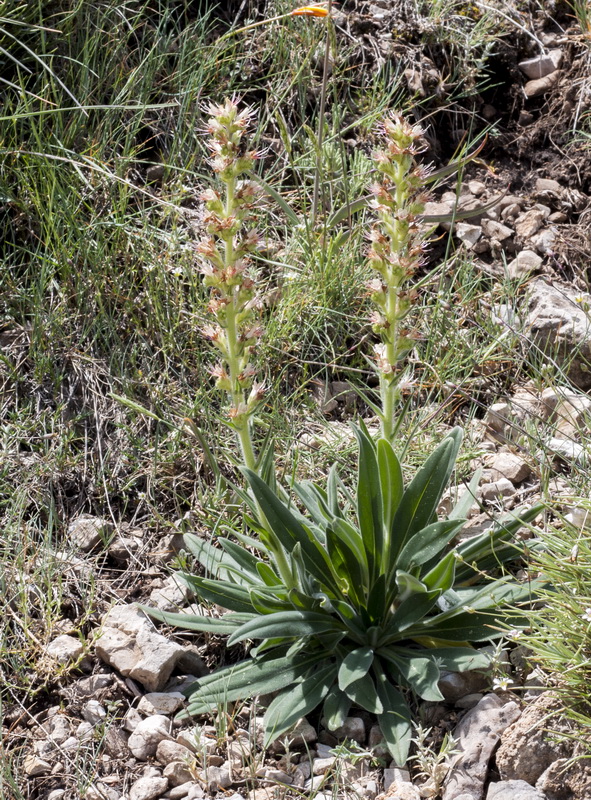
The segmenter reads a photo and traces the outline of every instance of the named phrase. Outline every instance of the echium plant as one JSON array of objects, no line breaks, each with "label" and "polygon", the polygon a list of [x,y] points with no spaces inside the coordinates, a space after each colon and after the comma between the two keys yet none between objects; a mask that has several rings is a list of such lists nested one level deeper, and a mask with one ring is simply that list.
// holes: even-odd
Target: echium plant
[{"label": "echium plant", "polygon": [[[356,490],[350,491],[333,466],[324,487],[306,480],[292,485],[298,504],[248,465],[242,468],[250,488],[242,496],[251,513],[243,517],[251,533],[229,527],[214,543],[192,534],[185,536],[186,547],[204,570],[204,578],[184,571],[176,574],[204,602],[226,610],[222,615],[166,612],[144,608],[151,616],[184,629],[229,635],[228,646],[254,641],[247,658],[200,679],[188,689],[189,703],[182,716],[203,715],[218,707],[259,695],[275,694],[265,713],[265,745],[288,731],[300,718],[320,707],[328,730],[339,728],[354,705],[375,714],[388,747],[399,766],[406,762],[411,739],[411,705],[417,697],[431,702],[444,699],[438,686],[441,669],[460,671],[489,666],[489,655],[477,646],[501,636],[509,623],[512,628],[527,625],[527,617],[507,606],[531,600],[532,584],[516,582],[503,565],[520,557],[522,550],[513,540],[520,526],[540,513],[538,506],[497,524],[492,529],[454,545],[473,500],[478,474],[447,518],[438,519],[437,508],[451,477],[463,435],[457,427],[442,441],[407,485],[389,435],[373,440],[363,425],[355,429],[359,450]],[[407,151],[399,173],[408,179],[397,195],[388,165],[388,196],[381,212],[387,243],[374,234],[373,247],[382,247],[380,258],[388,255],[387,266],[382,267],[384,318],[398,324],[402,318],[400,287],[409,274],[405,258],[415,264],[421,240],[413,231],[414,203],[419,203],[421,173],[413,167],[411,186]],[[388,361],[394,368],[401,354],[401,341],[384,339]],[[220,220],[225,219],[216,198],[210,201]],[[224,271],[230,262],[220,258],[215,270]],[[391,137],[392,127],[403,123],[389,120],[385,134]]]},{"label": "echium plant", "polygon": [[367,283],[370,296],[379,309],[372,314],[373,331],[380,335],[382,342],[375,347],[377,369],[380,380],[382,435],[389,440],[392,436],[400,375],[400,362],[415,345],[416,332],[401,327],[410,310],[416,295],[411,286],[412,278],[422,264],[425,247],[425,225],[420,222],[429,195],[426,190],[430,169],[416,163],[415,156],[425,149],[422,128],[412,125],[400,115],[392,114],[383,121],[385,148],[373,155],[381,179],[370,187],[374,198],[370,205],[377,213],[378,218],[372,227],[369,237],[371,244],[368,254],[369,265],[381,276]]},{"label": "echium plant", "polygon": [[262,302],[255,292],[255,282],[249,273],[250,255],[257,249],[259,237],[250,225],[259,190],[255,183],[242,177],[252,169],[256,154],[245,149],[244,136],[253,112],[248,108],[239,110],[236,100],[227,100],[223,105],[210,107],[207,128],[212,167],[223,186],[223,191],[209,187],[203,194],[206,210],[204,222],[208,235],[198,243],[197,251],[201,259],[205,285],[211,288],[209,309],[216,321],[201,329],[205,337],[213,343],[222,358],[212,370],[218,388],[226,392],[230,398],[229,419],[239,438],[244,464],[253,469],[256,462],[250,431],[251,417],[263,396],[263,384],[254,381],[255,370],[250,361],[250,355],[262,332],[256,316]]}]

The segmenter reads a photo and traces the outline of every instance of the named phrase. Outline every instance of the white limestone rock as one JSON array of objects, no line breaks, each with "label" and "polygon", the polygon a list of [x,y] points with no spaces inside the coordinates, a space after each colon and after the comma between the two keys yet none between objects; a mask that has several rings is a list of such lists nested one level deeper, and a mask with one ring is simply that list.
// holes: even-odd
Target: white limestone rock
[{"label": "white limestone rock", "polygon": [[460,752],[451,760],[451,769],[444,782],[442,800],[455,800],[464,793],[477,799],[482,796],[484,785],[488,772],[489,762],[503,732],[520,717],[521,712],[517,704],[512,701],[506,703],[496,695],[488,694],[473,708],[466,713],[453,732],[456,748]]},{"label": "white limestone rock", "polygon": [[562,56],[562,51],[554,51],[554,56],[550,54],[541,54],[535,57],[519,62],[518,66],[527,78],[531,80],[542,79],[554,72],[560,64]]},{"label": "white limestone rock", "polygon": [[151,692],[142,697],[138,705],[138,711],[146,715],[157,714],[168,715],[173,714],[183,706],[186,698],[179,692]]},{"label": "white limestone rock", "polygon": [[126,606],[115,606],[104,619],[102,632],[96,643],[96,652],[101,659],[116,669],[123,675],[138,681],[151,692],[157,692],[164,688],[173,670],[184,654],[183,647],[170,641],[156,631],[153,625],[135,605]]},{"label": "white limestone rock", "polygon": [[143,777],[134,782],[131,787],[129,793],[129,800],[154,800],[166,792],[168,788],[168,781],[166,778],[153,776],[154,777]]},{"label": "white limestone rock", "polygon": [[174,787],[188,783],[194,780],[194,774],[186,762],[179,760],[177,761],[172,761],[164,768],[163,775],[168,781],[170,785]]},{"label": "white limestone rock", "polygon": [[100,518],[87,515],[82,515],[71,522],[68,527],[68,537],[78,548],[84,552],[91,552],[106,544],[114,529],[113,525],[110,521]]},{"label": "white limestone rock", "polygon": [[128,742],[129,749],[138,760],[145,761],[150,757],[156,754],[158,744],[163,740],[172,738],[171,735],[172,725],[170,719],[162,715],[154,715],[143,720],[137,726],[130,736]]},{"label": "white limestone rock", "polygon": [[526,276],[540,267],[543,261],[542,257],[532,250],[521,250],[516,256],[507,266],[507,272],[510,278],[518,279]]},{"label": "white limestone rock", "polygon": [[492,502],[500,498],[511,497],[516,493],[516,489],[512,482],[505,478],[500,478],[499,480],[483,484],[480,488],[482,499],[488,502]]},{"label": "white limestone rock", "polygon": [[502,451],[489,458],[487,462],[487,472],[492,481],[498,481],[504,478],[508,479],[513,484],[518,484],[524,481],[531,475],[532,469],[528,462],[522,457],[516,453]]},{"label": "white limestone rock", "polygon": [[98,700],[89,700],[84,705],[82,709],[82,715],[85,720],[94,726],[104,721],[107,715],[106,710]]},{"label": "white limestone rock", "polygon": [[181,743],[170,740],[164,739],[158,743],[156,750],[156,760],[165,767],[173,761],[181,761],[185,763],[190,763],[194,762],[195,754]]},{"label": "white limestone rock", "polygon": [[84,648],[81,642],[77,639],[68,635],[60,635],[46,646],[46,653],[53,659],[61,664],[67,664],[75,661],[82,656],[84,652]]}]

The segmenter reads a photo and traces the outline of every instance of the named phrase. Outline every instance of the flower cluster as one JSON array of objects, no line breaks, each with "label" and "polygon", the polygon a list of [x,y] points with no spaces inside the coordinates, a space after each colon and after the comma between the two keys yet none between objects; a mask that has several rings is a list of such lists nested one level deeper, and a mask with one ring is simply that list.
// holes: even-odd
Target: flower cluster
[{"label": "flower cluster", "polygon": [[378,308],[371,316],[372,328],[383,340],[375,346],[376,362],[380,380],[383,414],[383,433],[386,438],[391,437],[397,390],[398,364],[414,346],[418,336],[417,332],[402,326],[416,298],[416,292],[408,288],[409,282],[423,262],[425,248],[424,233],[419,222],[428,196],[424,188],[429,175],[429,169],[416,163],[415,156],[425,149],[422,130],[417,126],[411,126],[401,115],[393,114],[382,123],[382,130],[385,140],[385,148],[374,154],[374,160],[381,179],[370,187],[373,197],[371,205],[378,215],[369,235],[370,247],[368,251],[369,265],[380,274],[367,284],[369,296]]},{"label": "flower cluster", "polygon": [[255,369],[250,363],[250,355],[263,331],[257,320],[262,303],[256,293],[254,280],[250,273],[250,256],[258,248],[259,238],[255,230],[250,227],[259,192],[256,184],[242,177],[252,169],[257,154],[245,149],[244,138],[252,116],[251,109],[238,110],[237,101],[228,99],[223,105],[210,107],[207,128],[211,165],[223,185],[222,192],[210,187],[202,196],[206,209],[204,225],[208,235],[197,246],[204,282],[211,290],[208,308],[216,321],[202,328],[202,333],[220,353],[220,361],[212,370],[218,388],[228,393],[231,402],[229,416],[240,437],[245,464],[253,468],[254,456],[249,430],[249,420],[264,395],[263,385],[255,381]]}]

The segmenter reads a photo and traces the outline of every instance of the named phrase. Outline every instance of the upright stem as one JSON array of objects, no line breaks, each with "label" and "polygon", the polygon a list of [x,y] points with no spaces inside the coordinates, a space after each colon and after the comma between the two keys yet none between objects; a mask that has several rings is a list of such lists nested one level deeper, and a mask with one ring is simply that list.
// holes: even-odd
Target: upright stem
[{"label": "upright stem", "polygon": [[[383,414],[382,423],[382,436],[389,440],[393,437],[395,408],[398,395],[397,386],[397,377],[394,372],[387,373],[383,372],[380,375],[380,387]],[[390,327],[388,331],[388,339],[386,343],[386,359],[388,364],[395,365],[397,358],[398,326],[398,299],[399,285],[389,282],[387,290],[386,313],[387,318],[390,322]]]},{"label": "upright stem", "polygon": [[316,168],[313,195],[313,206],[312,211],[313,225],[315,225],[317,220],[320,195],[321,177],[322,171],[322,152],[324,136],[324,123],[328,81],[328,74],[330,63],[330,22],[332,7],[332,0],[328,1],[328,15],[326,19],[326,38],[320,101],[317,140],[317,147]]},{"label": "upright stem", "polygon": [[[239,385],[240,365],[240,360],[238,352],[238,334],[236,322],[236,288],[233,293],[231,302],[226,309],[226,337],[228,370],[231,387],[231,395],[234,408],[238,408],[245,402],[244,391]],[[256,458],[251,438],[248,418],[235,422],[244,463],[249,469],[256,470]],[[225,210],[228,218],[232,213],[236,183],[236,178],[230,178],[226,184],[226,195]],[[233,265],[234,255],[234,237],[230,236],[225,241],[224,257],[225,267]]]}]

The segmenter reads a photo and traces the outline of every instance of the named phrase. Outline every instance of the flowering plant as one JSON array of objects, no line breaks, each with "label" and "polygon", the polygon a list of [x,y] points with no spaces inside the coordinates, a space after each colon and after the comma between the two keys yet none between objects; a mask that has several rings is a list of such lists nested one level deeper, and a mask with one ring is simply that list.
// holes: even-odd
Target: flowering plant
[{"label": "flowering plant", "polygon": [[211,154],[211,165],[224,187],[224,193],[210,187],[203,195],[206,211],[204,222],[208,236],[197,245],[205,285],[211,288],[209,307],[216,323],[203,326],[202,333],[218,350],[222,360],[211,369],[218,388],[226,392],[230,399],[229,418],[239,437],[244,464],[253,469],[256,461],[250,434],[249,421],[264,394],[263,384],[254,380],[256,373],[250,362],[250,355],[263,331],[256,316],[262,302],[255,292],[255,284],[249,272],[251,255],[257,248],[259,239],[255,230],[250,226],[259,189],[254,182],[242,177],[252,169],[256,154],[244,149],[244,137],[252,112],[247,108],[239,111],[236,101],[228,100],[222,105],[210,107],[207,130],[210,135],[208,143]]},{"label": "flowering plant", "polygon": [[229,634],[228,646],[251,640],[257,643],[246,659],[199,679],[188,691],[190,704],[182,716],[204,714],[217,706],[262,694],[276,693],[265,713],[265,744],[270,743],[321,704],[328,729],[340,727],[353,704],[376,714],[388,748],[399,765],[405,764],[411,739],[410,698],[413,694],[431,702],[443,699],[438,686],[441,668],[458,671],[487,667],[490,658],[475,645],[501,636],[510,618],[513,628],[526,621],[506,606],[531,599],[532,585],[519,583],[504,573],[504,564],[523,552],[512,540],[520,526],[540,513],[538,506],[453,547],[472,501],[479,475],[446,519],[438,519],[437,510],[452,473],[463,436],[457,427],[437,446],[407,486],[391,440],[397,368],[413,337],[399,328],[413,301],[406,285],[422,261],[423,235],[419,222],[424,206],[427,172],[413,161],[421,147],[420,131],[394,115],[384,122],[386,148],[375,157],[382,179],[371,188],[378,219],[370,234],[369,261],[381,276],[369,286],[378,310],[372,321],[383,342],[377,348],[383,403],[381,436],[374,442],[363,424],[355,430],[359,451],[357,483],[352,494],[332,467],[325,487],[306,481],[292,484],[299,505],[292,503],[289,493],[257,472],[247,424],[261,392],[248,359],[261,330],[253,321],[257,307],[252,280],[247,275],[248,255],[256,246],[256,237],[247,227],[255,194],[252,184],[240,178],[253,164],[253,155],[243,150],[242,139],[249,115],[231,101],[213,109],[208,126],[213,167],[226,187],[224,196],[212,189],[206,193],[208,238],[199,244],[206,284],[211,287],[210,308],[217,322],[205,331],[222,356],[214,371],[219,386],[231,396],[230,417],[240,436],[249,491],[240,492],[250,512],[244,519],[252,535],[233,528],[229,537],[218,537],[219,548],[195,535],[185,536],[186,546],[205,572],[205,578],[185,571],[176,574],[201,600],[224,610],[222,616],[205,613],[169,613],[145,607],[150,616],[189,630]]},{"label": "flowering plant", "polygon": [[[254,695],[276,693],[265,714],[265,746],[321,704],[328,729],[340,727],[353,704],[376,714],[388,748],[399,766],[406,762],[412,731],[408,697],[413,693],[428,701],[443,700],[438,684],[441,668],[456,671],[487,667],[490,657],[472,644],[502,636],[505,619],[514,626],[525,621],[507,611],[505,605],[530,599],[532,587],[501,576],[502,564],[519,556],[520,549],[511,542],[516,530],[540,511],[537,507],[451,549],[450,544],[466,522],[463,515],[474,498],[469,490],[446,520],[437,520],[436,510],[453,468],[462,438],[460,429],[452,430],[405,488],[400,464],[388,439],[372,440],[364,429],[358,429],[359,467],[355,496],[350,494],[333,467],[325,489],[306,481],[292,487],[303,509],[300,513],[287,497],[281,498],[254,470],[243,469],[252,493],[245,495],[252,516],[245,518],[256,538],[234,530],[231,537],[218,539],[219,549],[196,535],[185,536],[186,546],[207,573],[203,578],[184,571],[176,574],[199,598],[226,610],[223,615],[163,612],[145,607],[150,616],[187,630],[229,634],[228,646],[251,640],[256,642],[247,659],[198,680],[188,689],[189,706],[181,716],[198,715]],[[489,579],[492,570],[501,578]]]}]

